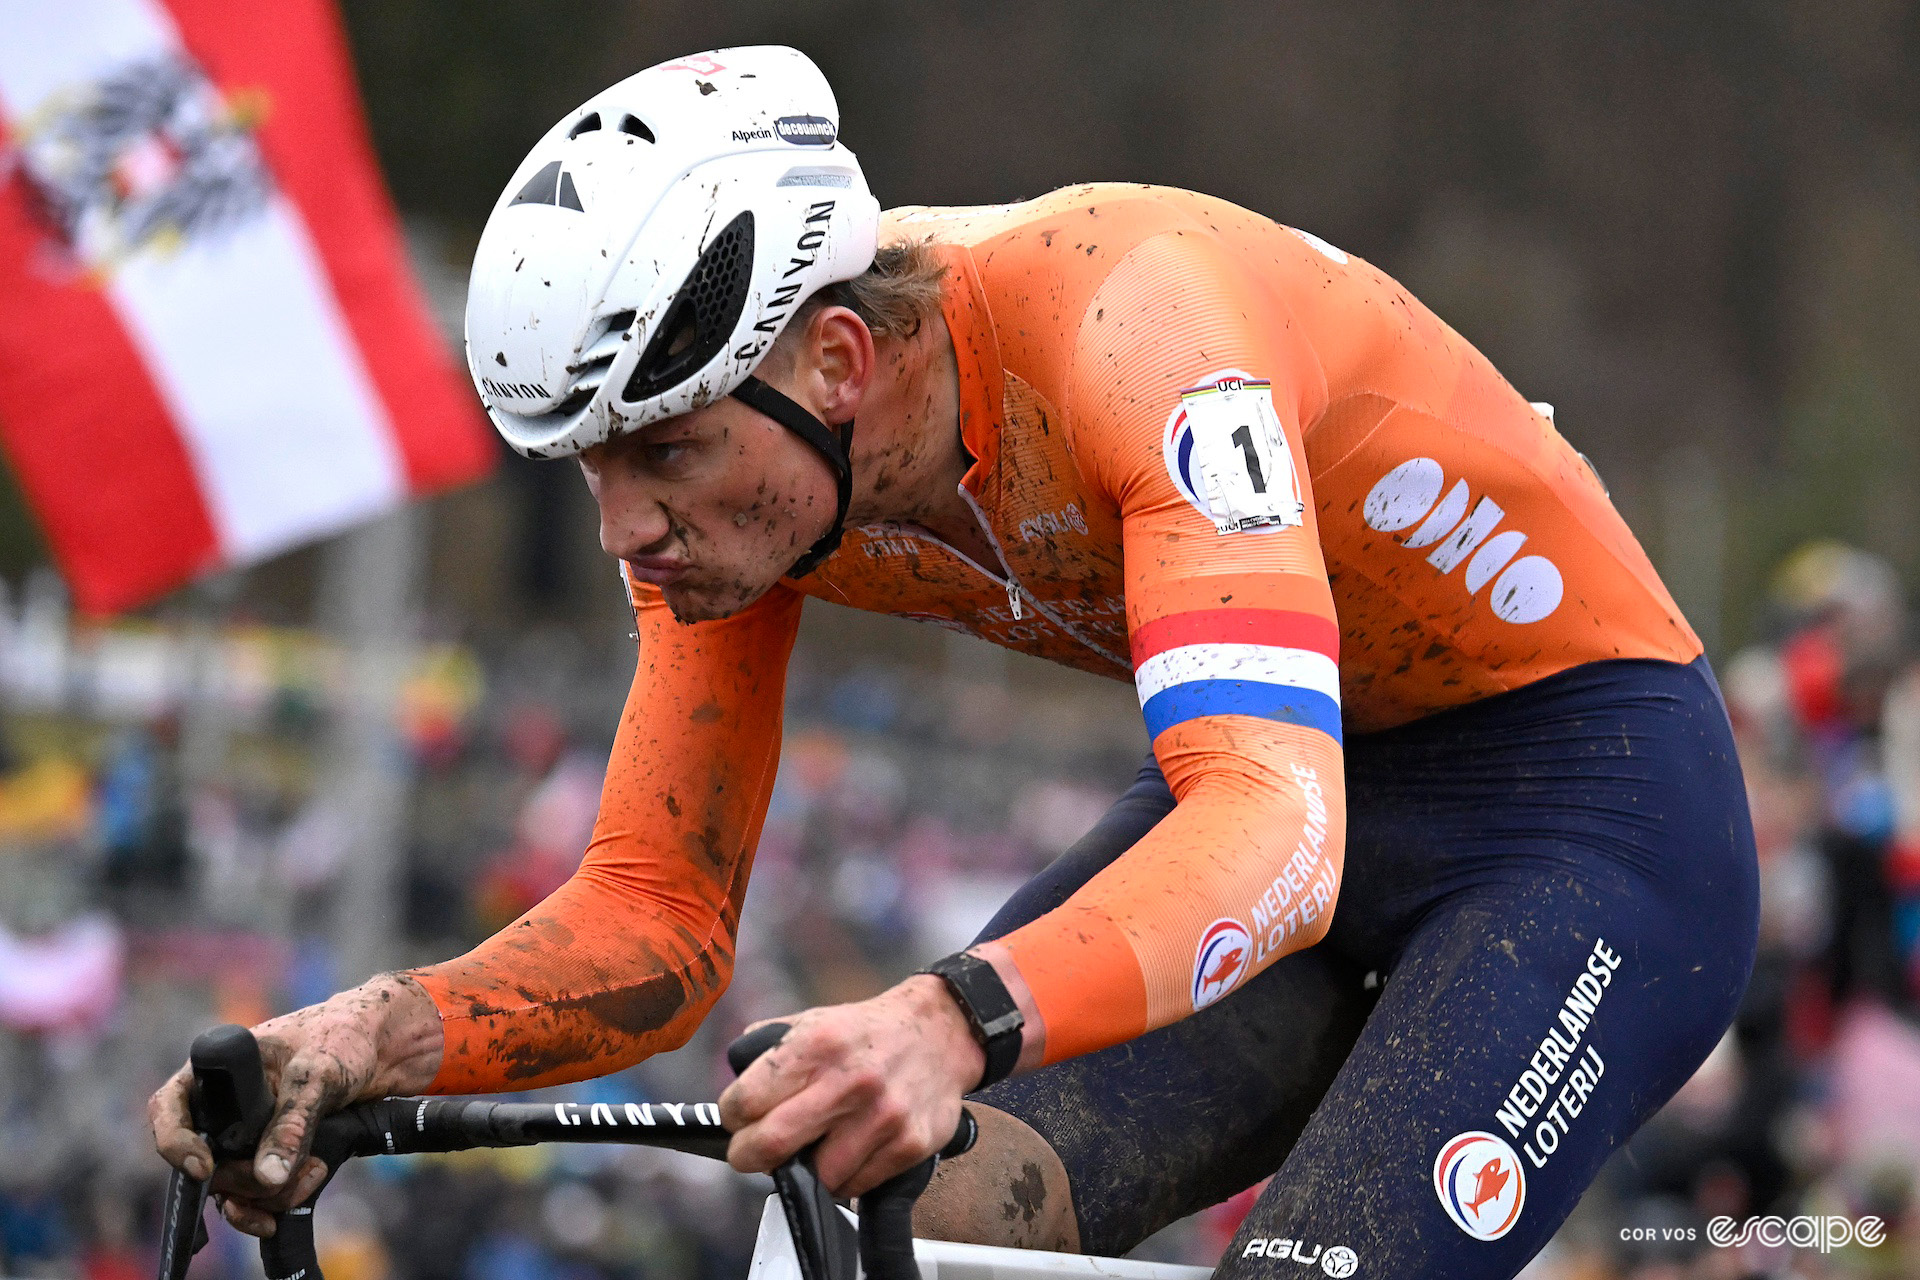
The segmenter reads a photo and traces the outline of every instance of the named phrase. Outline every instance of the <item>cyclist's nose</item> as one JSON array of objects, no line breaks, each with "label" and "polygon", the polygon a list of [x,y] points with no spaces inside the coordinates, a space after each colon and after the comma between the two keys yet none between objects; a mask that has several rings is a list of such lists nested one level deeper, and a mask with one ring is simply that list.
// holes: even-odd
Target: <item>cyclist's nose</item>
[{"label": "cyclist's nose", "polygon": [[599,528],[601,547],[610,556],[623,559],[662,553],[672,534],[672,525],[665,508],[645,481],[629,476],[611,475],[603,472],[591,486],[598,504],[600,516]]}]

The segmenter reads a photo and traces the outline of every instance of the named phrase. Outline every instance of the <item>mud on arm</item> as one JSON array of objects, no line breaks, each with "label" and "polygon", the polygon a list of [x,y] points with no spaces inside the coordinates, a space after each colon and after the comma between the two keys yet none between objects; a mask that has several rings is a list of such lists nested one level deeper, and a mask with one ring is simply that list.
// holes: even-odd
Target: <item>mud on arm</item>
[{"label": "mud on arm", "polygon": [[799,622],[801,596],[780,585],[749,608],[722,622],[676,623],[654,590],[634,590],[640,657],[611,757],[594,834],[578,872],[543,903],[463,957],[410,972],[438,1008],[445,1036],[445,1053],[432,1093],[515,1091],[603,1075],[685,1043],[730,981],[740,908],[778,762],[785,669]]},{"label": "mud on arm", "polygon": [[1337,895],[1345,845],[1337,625],[1301,429],[1324,401],[1324,376],[1283,304],[1222,242],[1199,229],[1142,241],[1112,272],[1092,299],[1078,339],[1067,419],[1077,463],[1121,515],[1129,640],[1143,718],[1177,805],[1171,814],[1057,909],[981,950],[1002,949],[1032,995],[1048,1063],[1122,1042],[1220,1000],[1276,959],[1324,937]]}]

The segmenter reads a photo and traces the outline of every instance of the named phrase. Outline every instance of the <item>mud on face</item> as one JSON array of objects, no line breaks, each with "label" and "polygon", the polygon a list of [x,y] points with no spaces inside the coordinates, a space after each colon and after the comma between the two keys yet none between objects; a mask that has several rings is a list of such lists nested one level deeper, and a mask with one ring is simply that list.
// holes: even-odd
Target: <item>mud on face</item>
[{"label": "mud on face", "polygon": [[601,544],[608,553],[630,562],[640,580],[657,582],[674,617],[684,623],[724,618],[746,607],[770,589],[829,528],[838,502],[835,481],[827,462],[791,431],[736,401],[723,399],[590,449],[581,456],[582,470],[599,507]]}]

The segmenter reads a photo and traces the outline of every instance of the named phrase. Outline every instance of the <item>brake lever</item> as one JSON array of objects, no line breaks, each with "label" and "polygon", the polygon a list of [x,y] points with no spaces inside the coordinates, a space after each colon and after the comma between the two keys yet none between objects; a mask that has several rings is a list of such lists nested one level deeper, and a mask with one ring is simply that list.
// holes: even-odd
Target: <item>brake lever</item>
[{"label": "brake lever", "polygon": [[[215,1161],[244,1159],[251,1156],[272,1115],[273,1103],[255,1039],[248,1029],[228,1023],[204,1032],[193,1041],[189,1056],[193,1076],[189,1094],[189,1112],[196,1129],[208,1143]],[[209,1184],[175,1169],[169,1176],[165,1211],[167,1227],[158,1267],[159,1280],[184,1280],[191,1259],[207,1242],[204,1213]]]},{"label": "brake lever", "polygon": [[[773,1170],[772,1176],[800,1265],[802,1280],[856,1280],[857,1236],[812,1168],[812,1145]],[[756,1059],[779,1043],[790,1029],[789,1023],[774,1022],[758,1027],[735,1040],[727,1050],[728,1063],[737,1075],[742,1074]]]},{"label": "brake lever", "polygon": [[158,1265],[158,1280],[184,1280],[192,1258],[208,1241],[204,1218],[208,1184],[176,1168],[170,1172],[166,1190],[164,1214],[165,1230]]},{"label": "brake lever", "polygon": [[[976,1142],[979,1128],[971,1112],[963,1106],[954,1136],[942,1150],[860,1196],[857,1233],[849,1226],[812,1167],[812,1145],[778,1168],[772,1174],[796,1249],[803,1280],[856,1280],[855,1258],[866,1280],[920,1280],[913,1252],[911,1215],[915,1202],[928,1185],[940,1160],[966,1153]],[[727,1059],[737,1076],[780,1041],[791,1027],[779,1022],[763,1025],[737,1039],[727,1050]]]}]

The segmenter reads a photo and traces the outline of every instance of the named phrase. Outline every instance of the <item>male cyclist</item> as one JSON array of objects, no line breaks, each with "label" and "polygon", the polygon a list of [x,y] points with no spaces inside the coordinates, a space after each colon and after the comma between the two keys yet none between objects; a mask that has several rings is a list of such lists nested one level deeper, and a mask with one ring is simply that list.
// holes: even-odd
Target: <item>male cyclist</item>
[{"label": "male cyclist", "polygon": [[[920,1230],[960,1238],[1117,1254],[1173,1219],[1274,1175],[1220,1266],[1231,1277],[1302,1265],[1335,1276],[1512,1276],[1548,1239],[1611,1151],[1684,1082],[1728,1025],[1752,963],[1757,914],[1754,854],[1730,729],[1699,645],[1583,458],[1463,340],[1381,272],[1316,238],[1207,196],[1143,186],[1083,186],[1008,207],[877,211],[818,71],[790,49],[723,49],[650,69],[590,100],[538,143],[497,204],[475,257],[468,362],[496,426],[524,454],[578,458],[635,606],[640,652],[593,840],[577,875],[551,898],[465,958],[381,979],[261,1027],[281,1107],[253,1166],[219,1171],[226,1216],[255,1233],[318,1182],[303,1142],[317,1113],[381,1093],[517,1090],[609,1072],[684,1042],[727,983],[741,901],[778,758],[783,672],[806,596],[926,619],[1137,686],[1153,750],[1135,785],[1087,837],[1013,897],[973,946],[866,1002],[810,1011],[722,1097],[737,1167],[765,1170],[813,1141],[824,1182],[854,1196],[938,1148],[969,1093],[985,1131],[979,1150],[948,1165],[921,1206]],[[210,1158],[185,1125],[181,1075],[152,1104],[161,1151],[196,1173]]]}]

